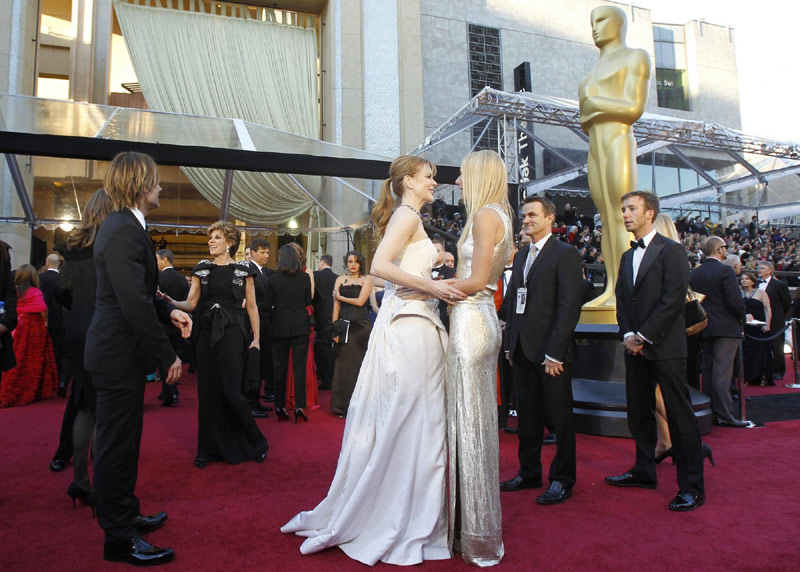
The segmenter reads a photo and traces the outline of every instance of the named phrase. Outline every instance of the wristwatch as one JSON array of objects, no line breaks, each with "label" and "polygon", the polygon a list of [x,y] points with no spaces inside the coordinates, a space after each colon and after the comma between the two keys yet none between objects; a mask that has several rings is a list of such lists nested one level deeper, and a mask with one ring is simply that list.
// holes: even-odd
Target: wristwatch
[{"label": "wristwatch", "polygon": [[634,343],[637,345],[644,345],[645,340],[640,336],[637,333],[634,337]]}]

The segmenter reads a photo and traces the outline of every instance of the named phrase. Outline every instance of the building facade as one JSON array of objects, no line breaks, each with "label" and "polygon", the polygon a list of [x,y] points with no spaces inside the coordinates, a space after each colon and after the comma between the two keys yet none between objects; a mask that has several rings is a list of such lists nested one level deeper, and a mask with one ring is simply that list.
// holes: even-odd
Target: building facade
[{"label": "building facade", "polygon": [[[741,127],[733,29],[696,20],[683,24],[654,24],[649,10],[626,4],[588,0],[290,0],[248,0],[246,4],[204,0],[145,0],[146,4],[169,9],[204,11],[232,17],[267,6],[317,16],[321,139],[390,156],[411,151],[486,85],[514,92],[514,68],[529,61],[532,93],[576,100],[578,83],[593,67],[599,55],[591,37],[590,12],[602,3],[619,6],[628,16],[627,45],[648,51],[653,61],[647,112]],[[0,10],[11,16],[0,24],[0,92],[136,107],[144,105],[111,0],[0,0]],[[73,203],[97,187],[104,166],[80,161],[17,157],[35,209],[59,215],[60,210],[72,208],[70,200],[52,198],[70,181]],[[697,184],[697,175],[667,151],[640,158],[640,185],[666,194]],[[473,146],[495,147],[491,131],[480,142],[474,129],[434,148],[428,155],[439,164],[457,165]],[[536,126],[537,134],[564,153],[585,162],[585,147],[574,135],[552,127]],[[176,187],[184,200],[195,200],[194,211],[213,219],[215,206],[203,203],[179,169],[165,170],[165,182]],[[0,236],[14,247],[15,264],[27,262],[32,238],[28,226],[5,224]],[[22,215],[11,177],[4,163],[0,196],[0,218]],[[533,160],[537,178],[559,169],[558,158],[539,147]],[[727,164],[710,152],[697,151],[692,157],[710,171],[723,172]],[[344,252],[349,240],[343,233],[329,236],[327,250]],[[577,180],[569,188],[586,187],[585,181]],[[162,215],[179,216],[166,208]]]}]

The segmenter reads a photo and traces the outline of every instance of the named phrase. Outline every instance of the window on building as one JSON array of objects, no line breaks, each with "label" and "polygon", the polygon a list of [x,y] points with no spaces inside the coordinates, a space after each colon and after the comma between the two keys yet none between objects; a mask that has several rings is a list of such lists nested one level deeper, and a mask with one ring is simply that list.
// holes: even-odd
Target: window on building
[{"label": "window on building", "polygon": [[[476,95],[486,86],[502,91],[502,72],[500,50],[500,29],[468,24],[468,38],[470,85],[472,98]],[[498,135],[496,122],[492,122],[475,149],[497,149],[498,143]],[[473,146],[483,132],[484,124],[480,124],[472,128],[472,140]]]},{"label": "window on building", "polygon": [[659,107],[689,111],[688,85],[684,31],[682,26],[653,25],[656,72],[656,81],[658,105]]}]

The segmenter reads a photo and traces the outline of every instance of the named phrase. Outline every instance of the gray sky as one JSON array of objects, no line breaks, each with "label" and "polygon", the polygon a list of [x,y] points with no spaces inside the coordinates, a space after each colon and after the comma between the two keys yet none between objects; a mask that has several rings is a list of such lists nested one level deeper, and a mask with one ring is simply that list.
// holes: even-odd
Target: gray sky
[{"label": "gray sky", "polygon": [[651,9],[653,22],[684,24],[690,20],[704,19],[710,23],[733,26],[736,48],[742,122],[742,129],[745,133],[800,143],[800,73],[795,62],[800,34],[800,2],[796,0],[759,0],[755,2],[744,0],[635,0],[633,5]]}]

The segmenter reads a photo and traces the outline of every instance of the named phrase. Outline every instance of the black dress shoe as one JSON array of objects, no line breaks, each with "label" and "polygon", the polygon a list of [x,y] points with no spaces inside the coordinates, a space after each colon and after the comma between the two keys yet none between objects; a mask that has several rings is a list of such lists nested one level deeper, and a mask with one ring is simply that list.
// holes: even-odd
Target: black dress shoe
[{"label": "black dress shoe", "polygon": [[734,419],[729,419],[717,418],[714,420],[714,424],[721,426],[741,428],[749,427],[749,423],[745,421],[742,421]]},{"label": "black dress shoe", "polygon": [[543,505],[549,505],[562,503],[572,496],[571,488],[566,488],[558,481],[552,481],[546,492],[538,497],[537,497],[536,502]]},{"label": "black dress shoe", "polygon": [[165,523],[168,517],[166,512],[161,512],[148,516],[139,515],[133,520],[140,534],[144,534],[155,531]]},{"label": "black dress shoe", "polygon": [[543,440],[543,445],[553,445],[557,443],[557,439],[556,434],[555,432],[550,432]]},{"label": "black dress shoe", "polygon": [[505,433],[510,434],[518,434],[518,427],[506,427],[503,429]]},{"label": "black dress shoe", "polygon": [[510,492],[528,488],[542,488],[542,482],[541,478],[524,478],[520,476],[515,476],[514,478],[500,483],[500,490]]},{"label": "black dress shoe", "polygon": [[104,559],[108,561],[117,562],[122,562],[139,566],[147,566],[163,564],[171,561],[174,557],[174,550],[170,548],[161,548],[154,546],[137,536],[126,542],[117,543],[115,542],[106,542],[104,546]]},{"label": "black dress shoe", "polygon": [[251,415],[256,418],[267,418],[268,414],[264,411],[257,410],[253,410],[252,412],[251,410]]},{"label": "black dress shoe", "polygon": [[57,397],[62,398],[66,397],[67,389],[67,383],[64,381],[60,381],[58,385],[57,392]]},{"label": "black dress shoe", "polygon": [[617,476],[610,476],[605,478],[605,482],[610,485],[624,487],[639,487],[651,489],[656,489],[656,482],[633,474],[629,472],[627,472]]},{"label": "black dress shoe", "polygon": [[164,399],[163,398],[162,407],[170,407],[179,403],[179,398],[176,394],[175,396],[169,396]]},{"label": "black dress shoe", "polygon": [[49,466],[50,471],[55,472],[59,472],[65,469],[67,462],[61,459],[53,459]]},{"label": "black dress shoe", "polygon": [[253,409],[264,412],[272,411],[274,409],[270,406],[267,406],[262,404],[258,401],[257,401],[254,408]]},{"label": "black dress shoe", "polygon": [[676,511],[690,511],[695,509],[704,504],[705,500],[704,494],[700,493],[679,492],[669,504],[669,509]]}]

